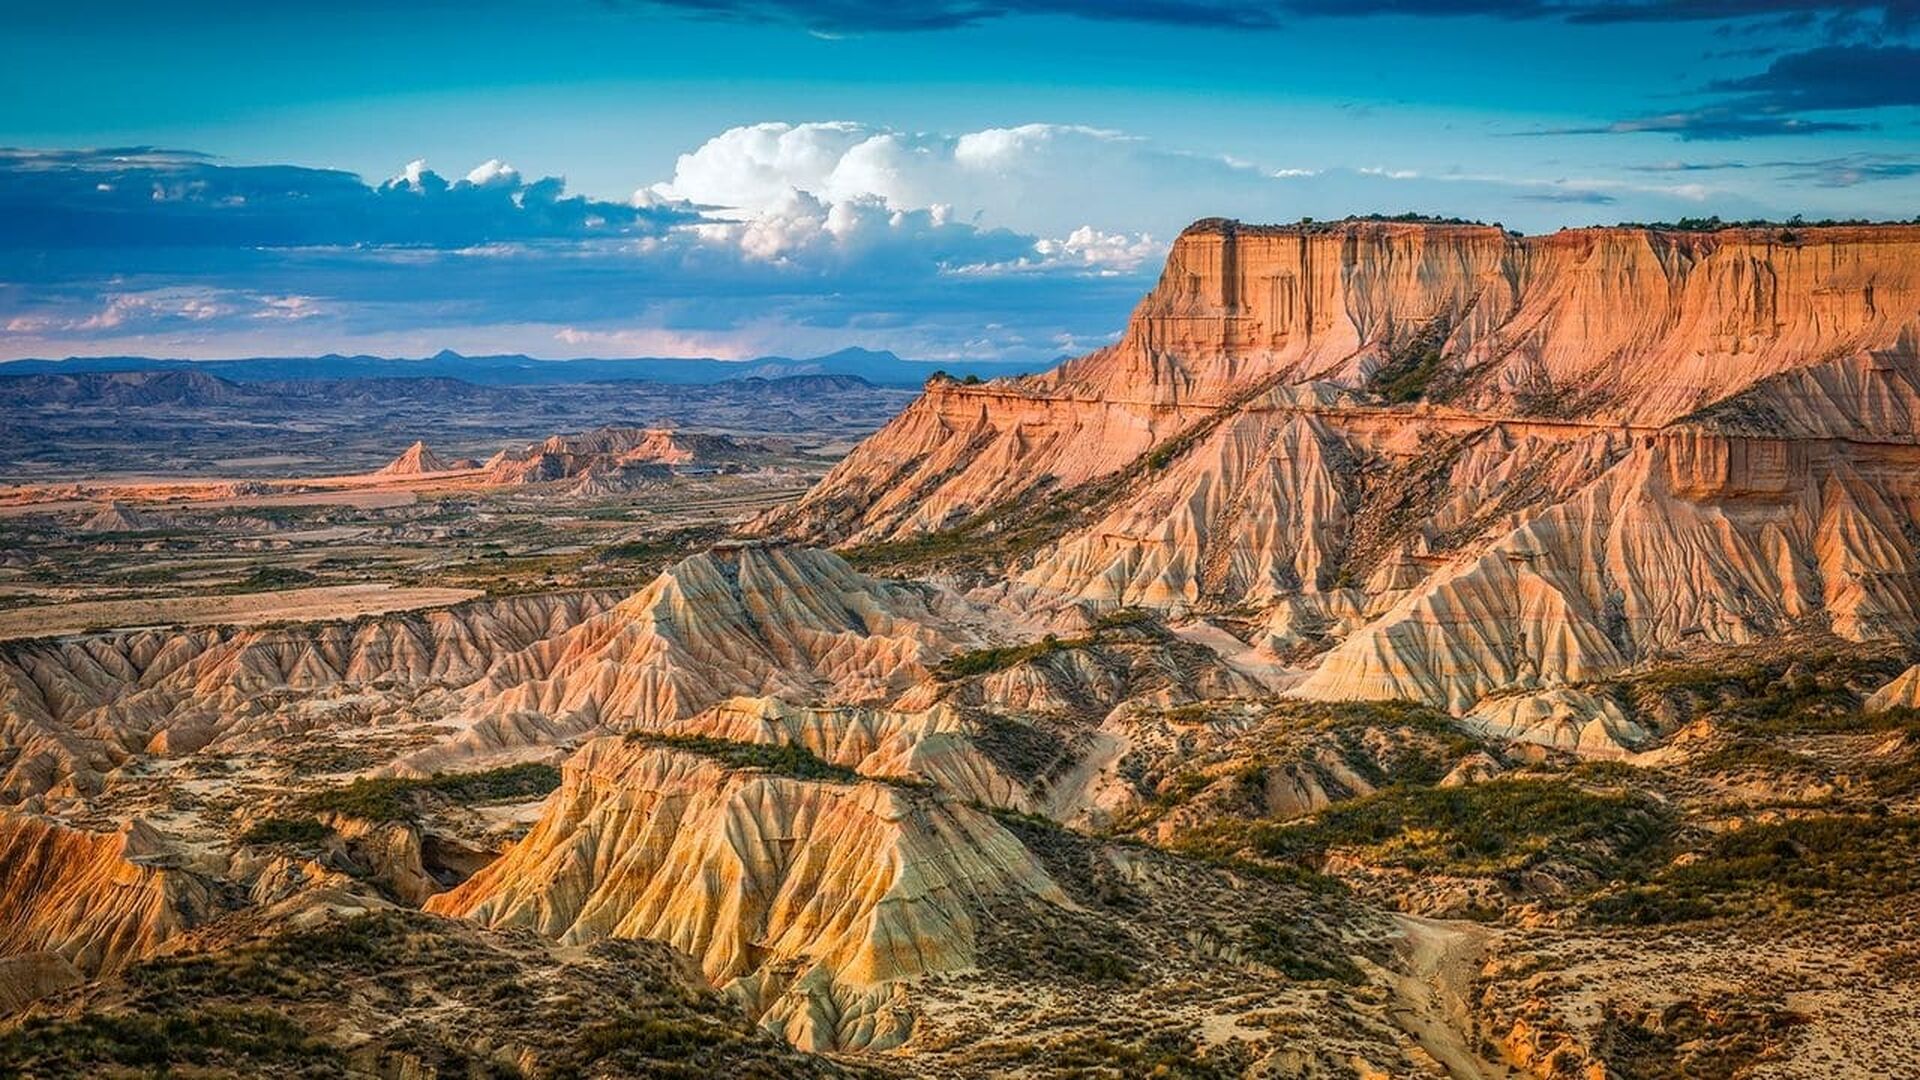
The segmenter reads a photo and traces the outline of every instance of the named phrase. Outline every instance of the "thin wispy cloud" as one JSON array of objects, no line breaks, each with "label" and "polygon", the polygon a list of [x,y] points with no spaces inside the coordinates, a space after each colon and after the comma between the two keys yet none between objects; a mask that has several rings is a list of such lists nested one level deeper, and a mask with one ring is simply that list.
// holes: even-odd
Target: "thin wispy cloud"
[{"label": "thin wispy cloud", "polygon": [[1786,180],[1823,187],[1849,187],[1879,181],[1900,180],[1920,176],[1920,156],[1903,154],[1863,154],[1830,157],[1749,161],[1667,161],[1628,166],[1637,171],[1668,174],[1681,173],[1709,173],[1754,170],[1775,170]]},{"label": "thin wispy cloud", "polygon": [[1555,20],[1591,24],[1644,22],[1655,23],[1762,20],[1770,25],[1793,28],[1832,23],[1833,34],[1906,33],[1920,21],[1920,6],[1905,0],[1817,3],[1806,0],[1449,0],[1443,4],[1413,0],[1270,0],[1264,3],[1233,3],[1223,0],[929,0],[646,0],[631,6],[682,11],[715,18],[787,21],[823,32],[907,32],[952,29],[1017,16],[1068,16],[1087,20],[1257,29],[1282,27],[1290,20],[1308,17],[1360,18],[1385,15],[1432,18],[1488,17],[1515,20]]}]

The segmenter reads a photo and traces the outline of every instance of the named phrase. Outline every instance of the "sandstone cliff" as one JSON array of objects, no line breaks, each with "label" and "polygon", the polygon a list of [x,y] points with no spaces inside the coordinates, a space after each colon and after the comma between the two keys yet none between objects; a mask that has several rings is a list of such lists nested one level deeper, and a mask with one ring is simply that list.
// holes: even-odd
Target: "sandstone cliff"
[{"label": "sandstone cliff", "polygon": [[1208,220],[1184,232],[1120,342],[1040,376],[976,387],[940,381],[801,500],[759,525],[864,545],[954,530],[954,549],[1002,542],[1012,597],[1027,607],[1152,605],[1178,613],[1257,609],[1268,630],[1263,646],[1307,697],[1411,698],[1478,715],[1488,727],[1556,741],[1631,737],[1631,725],[1580,710],[1561,688],[1690,644],[1736,644],[1811,626],[1850,639],[1920,640],[1915,466],[1920,457],[1920,226],[1670,233],[1619,227],[1522,238],[1484,227],[1367,222],[1275,228]]},{"label": "sandstone cliff", "polygon": [[1483,418],[1537,417],[1606,425],[1658,426],[1725,400],[1764,381],[1826,365],[1850,366],[1855,374],[1801,375],[1807,386],[1775,388],[1779,395],[1838,395],[1837,407],[1805,412],[1849,432],[1887,426],[1856,415],[1892,381],[1891,396],[1908,399],[1920,327],[1920,226],[1670,233],[1626,228],[1576,230],[1520,239],[1490,227],[1358,222],[1325,226],[1260,227],[1213,219],[1195,224],[1176,241],[1158,285],[1137,308],[1120,342],[1036,377],[975,387],[939,382],[773,526],[823,529],[834,535],[868,540],[935,528],[1048,480],[1064,488],[1113,471],[1207,413],[1272,384],[1329,383],[1398,400],[1425,399]]},{"label": "sandstone cliff", "polygon": [[[18,961],[36,960],[38,982],[55,985],[65,965],[87,975],[113,970],[142,956],[209,915],[214,907],[212,889],[198,876],[177,868],[160,835],[141,823],[130,824],[116,834],[75,830],[32,816],[0,813],[0,928],[0,957],[17,961],[9,970],[16,979],[29,969]],[[34,987],[13,987],[10,992],[25,1000],[37,996]]]}]

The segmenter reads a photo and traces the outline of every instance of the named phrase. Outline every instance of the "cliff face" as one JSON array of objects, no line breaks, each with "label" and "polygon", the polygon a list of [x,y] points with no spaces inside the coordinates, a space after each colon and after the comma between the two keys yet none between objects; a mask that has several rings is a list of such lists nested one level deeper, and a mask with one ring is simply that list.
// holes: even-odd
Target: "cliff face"
[{"label": "cliff face", "polygon": [[1256,228],[1211,221],[1191,228],[1177,240],[1159,284],[1138,307],[1120,344],[1063,366],[1051,381],[1062,389],[1113,399],[1218,404],[1262,377],[1361,384],[1389,361],[1415,350],[1438,358],[1436,376],[1468,379],[1462,402],[1481,412],[1503,415],[1548,412],[1643,424],[1663,423],[1790,369],[1894,346],[1920,312],[1920,227],[1669,233],[1614,227],[1518,239],[1491,227],[1361,223],[1322,229]]},{"label": "cliff face", "polygon": [[938,529],[1049,482],[1063,489],[1112,473],[1209,414],[1279,386],[1345,387],[1376,407],[1414,398],[1467,417],[1655,428],[1769,384],[1767,393],[1722,414],[1836,436],[1910,434],[1914,395],[1913,363],[1920,346],[1920,226],[1670,233],[1612,227],[1519,238],[1491,227],[1372,223],[1276,228],[1209,220],[1177,239],[1160,280],[1136,310],[1121,341],[1040,376],[977,387],[940,383],[851,456],[797,506],[767,520],[766,529],[865,542]]},{"label": "cliff face", "polygon": [[[115,834],[81,831],[30,816],[0,813],[0,928],[0,958],[11,960],[14,977],[25,971],[24,961],[36,961],[38,980],[55,985],[62,970],[92,975],[113,970],[143,955],[213,913],[213,891],[198,876],[171,867],[158,833],[138,822]],[[28,986],[20,995],[25,1000],[36,996]]]},{"label": "cliff face", "polygon": [[1920,638],[1920,580],[1911,537],[1920,533],[1920,226],[1670,233],[1614,228],[1519,239],[1489,227],[1372,223],[1277,229],[1210,220],[1186,231],[1119,342],[1041,376],[974,387],[942,382],[764,528],[855,543],[895,540],[965,524],[980,537],[1063,504],[1091,508],[1057,535],[1010,557],[1008,593],[1030,607],[1148,605],[1180,612],[1257,608],[1269,632],[1259,644],[1298,692],[1315,697],[1407,697],[1474,713],[1498,727],[1567,704],[1514,701],[1696,643],[1736,644],[1813,626],[1853,640]]}]

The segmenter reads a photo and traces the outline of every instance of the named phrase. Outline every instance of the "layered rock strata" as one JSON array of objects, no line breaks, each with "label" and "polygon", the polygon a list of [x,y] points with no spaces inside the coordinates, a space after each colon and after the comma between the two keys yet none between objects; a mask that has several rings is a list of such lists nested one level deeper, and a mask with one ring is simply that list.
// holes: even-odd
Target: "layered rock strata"
[{"label": "layered rock strata", "polygon": [[589,742],[566,766],[565,781],[525,840],[460,887],[427,902],[430,911],[466,916],[489,926],[528,926],[571,943],[616,936],[666,940],[697,958],[707,976],[747,1004],[752,1012],[802,1048],[886,1048],[911,1033],[912,1014],[894,983],[929,973],[973,966],[976,924],[992,900],[1064,904],[1066,899],[1019,842],[988,814],[953,800],[876,781],[825,783],[727,767],[696,754],[618,737]]},{"label": "layered rock strata", "polygon": [[957,537],[992,537],[1063,501],[1090,511],[1010,559],[1008,594],[1026,607],[1150,605],[1176,614],[1255,610],[1268,631],[1260,647],[1293,670],[1294,693],[1321,698],[1409,698],[1476,715],[1484,727],[1570,744],[1632,740],[1632,724],[1583,709],[1570,686],[1693,644],[1736,644],[1808,629],[1852,639],[1920,640],[1920,468],[1920,226],[1736,229],[1691,234],[1615,227],[1522,238],[1488,227],[1377,222],[1274,228],[1207,220],[1184,232],[1120,342],[1038,376],[975,387],[940,381],[794,506],[767,516],[759,527],[865,545],[958,528]]}]

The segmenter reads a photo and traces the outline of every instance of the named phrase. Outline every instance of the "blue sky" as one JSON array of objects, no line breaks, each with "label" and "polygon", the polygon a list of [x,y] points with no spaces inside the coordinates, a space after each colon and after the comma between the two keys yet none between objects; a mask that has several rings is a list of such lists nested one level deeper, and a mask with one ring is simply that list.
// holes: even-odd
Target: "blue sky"
[{"label": "blue sky", "polygon": [[1910,218],[1920,211],[1920,3],[1799,5],[1787,0],[1295,0],[1267,5],[1201,0],[939,0],[935,3],[585,0],[557,5],[339,2],[324,9],[189,0],[165,5],[81,2],[12,13],[1,47],[0,186],[0,357],[119,353],[215,356],[361,351],[420,356],[442,348],[541,355],[800,354],[859,344],[925,357],[1047,357],[1094,347],[1116,331],[1178,229],[1200,215],[1276,220],[1412,210],[1501,222],[1533,233],[1568,225],[1706,215]]}]

